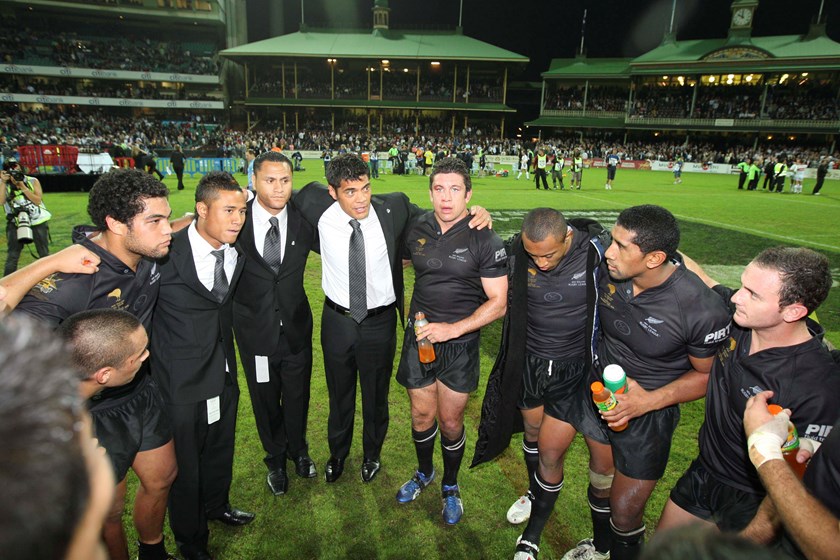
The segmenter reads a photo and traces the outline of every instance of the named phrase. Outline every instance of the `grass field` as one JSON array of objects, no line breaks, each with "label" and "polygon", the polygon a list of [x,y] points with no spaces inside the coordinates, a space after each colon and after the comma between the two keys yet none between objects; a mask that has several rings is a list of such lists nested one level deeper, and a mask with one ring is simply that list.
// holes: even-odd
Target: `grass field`
[{"label": "grass field", "polygon": [[[528,485],[517,436],[506,454],[490,464],[468,471],[484,386],[471,398],[466,414],[468,449],[460,479],[465,509],[464,520],[454,529],[442,526],[438,481],[413,504],[399,506],[393,498],[398,487],[412,474],[416,462],[411,441],[408,402],[404,389],[393,380],[391,395],[391,426],[382,454],[383,470],[372,484],[360,482],[361,446],[361,417],[358,403],[355,440],[343,477],[331,486],[323,483],[323,466],[329,455],[326,439],[327,399],[319,341],[321,300],[319,256],[311,255],[305,282],[313,309],[316,329],[309,430],[310,452],[318,466],[319,478],[304,481],[292,476],[289,495],[278,498],[271,496],[265,485],[266,468],[243,378],[232,498],[234,506],[258,513],[255,522],[240,530],[212,524],[210,550],[219,559],[340,558],[510,558],[521,527],[510,526],[505,519],[506,510]],[[819,196],[737,191],[735,176],[685,175],[683,185],[673,185],[670,173],[620,170],[612,191],[604,191],[604,170],[587,170],[582,191],[536,191],[531,181],[495,177],[475,179],[472,203],[492,210],[495,228],[503,238],[518,231],[525,211],[538,206],[556,207],[568,215],[593,217],[610,227],[621,208],[649,202],[665,206],[679,218],[682,231],[681,249],[706,267],[712,276],[729,285],[737,286],[740,271],[759,250],[774,245],[804,245],[825,253],[831,261],[835,280],[840,278],[840,236],[833,230],[840,215],[840,183],[829,180]],[[543,537],[541,559],[558,558],[578,540],[591,534],[586,496],[587,453],[579,438],[568,455],[565,486]],[[648,505],[646,521],[651,533],[671,487],[696,455],[696,435],[704,415],[701,401],[684,405],[667,472]],[[53,216],[51,228],[54,250],[69,244],[71,226],[87,222],[85,194],[48,194],[44,199]],[[404,191],[421,206],[430,207],[426,178],[385,175],[374,183],[374,192]],[[818,314],[834,344],[840,342],[840,292],[835,288]],[[487,375],[498,348],[499,324],[486,327],[482,341],[482,374]],[[175,217],[192,208],[195,177],[184,191],[173,190],[170,200]],[[320,161],[308,161],[310,169],[295,176],[296,187],[323,178]],[[413,278],[409,271],[406,281],[409,299]],[[176,550],[170,533],[166,534],[168,549]],[[125,514],[125,525],[132,534],[130,514]],[[1,239],[0,255],[5,261],[5,239]],[[810,193],[814,180],[806,181],[804,192]],[[165,180],[174,189],[174,176]],[[33,259],[24,254],[22,265]]]}]

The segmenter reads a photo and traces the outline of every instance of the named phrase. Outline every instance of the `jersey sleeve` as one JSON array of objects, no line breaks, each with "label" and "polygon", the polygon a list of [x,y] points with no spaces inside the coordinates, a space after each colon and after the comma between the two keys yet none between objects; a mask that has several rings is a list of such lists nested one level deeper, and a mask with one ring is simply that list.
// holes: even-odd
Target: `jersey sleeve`
[{"label": "jersey sleeve", "polygon": [[47,277],[34,286],[15,308],[15,313],[24,313],[54,326],[58,325],[65,319],[75,313],[88,309],[93,279],[93,275],[55,273]]},{"label": "jersey sleeve", "polygon": [[715,354],[718,347],[729,335],[731,320],[731,315],[726,304],[719,296],[704,285],[692,299],[684,314],[685,319],[688,323],[686,331],[689,335],[687,346],[689,355],[698,358],[706,358]]},{"label": "jersey sleeve", "polygon": [[507,256],[507,251],[504,243],[498,235],[491,230],[484,229],[476,232],[475,238],[478,242],[477,254],[479,262],[479,275],[483,278],[496,278],[507,275],[508,271]]}]

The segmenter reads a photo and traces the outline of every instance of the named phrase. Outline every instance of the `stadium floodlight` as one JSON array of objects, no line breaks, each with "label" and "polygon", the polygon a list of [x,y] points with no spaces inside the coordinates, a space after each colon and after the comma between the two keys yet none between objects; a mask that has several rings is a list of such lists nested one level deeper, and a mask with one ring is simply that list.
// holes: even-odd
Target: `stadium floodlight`
[{"label": "stadium floodlight", "polygon": [[708,78],[708,82],[710,83],[714,83],[715,81],[715,77],[713,76],[709,76]]},{"label": "stadium floodlight", "polygon": [[441,65],[442,64],[438,61],[432,61],[430,62],[431,66],[435,66],[436,67]]},{"label": "stadium floodlight", "polygon": [[390,64],[390,61],[388,59],[385,59],[381,60],[382,65],[384,65],[386,66]]}]

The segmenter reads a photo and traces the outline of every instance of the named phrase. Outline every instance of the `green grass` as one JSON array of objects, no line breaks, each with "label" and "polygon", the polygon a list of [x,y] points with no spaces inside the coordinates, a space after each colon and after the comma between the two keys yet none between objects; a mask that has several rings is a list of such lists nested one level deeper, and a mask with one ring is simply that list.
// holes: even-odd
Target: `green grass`
[{"label": "green grass", "polygon": [[[411,441],[408,401],[404,388],[392,381],[390,430],[382,454],[383,470],[375,481],[367,486],[359,481],[361,424],[360,407],[357,403],[356,434],[344,477],[333,485],[323,483],[323,465],[329,456],[326,440],[327,398],[320,347],[320,259],[312,254],[306,276],[306,287],[314,310],[315,342],[309,429],[310,451],[318,466],[319,478],[306,481],[292,476],[289,495],[275,499],[265,488],[265,468],[245,383],[243,379],[231,501],[235,506],[258,513],[255,523],[239,530],[212,524],[210,550],[221,559],[328,558],[510,558],[521,528],[508,525],[504,512],[527,485],[518,436],[500,459],[472,471],[463,466],[460,479],[465,507],[464,520],[455,528],[445,528],[440,519],[439,482],[435,482],[414,504],[398,505],[393,497],[397,489],[412,473],[416,462]],[[536,191],[532,183],[512,178],[475,178],[472,202],[492,210],[495,229],[504,237],[517,231],[526,210],[540,206],[553,206],[572,216],[592,216],[610,227],[621,208],[649,202],[666,206],[681,220],[682,248],[725,284],[737,286],[741,270],[760,249],[779,244],[808,246],[825,253],[831,260],[835,278],[840,278],[840,240],[833,228],[840,211],[839,182],[828,181],[821,197],[737,191],[735,177],[685,174],[683,185],[674,185],[669,173],[620,170],[612,192],[603,189],[604,170],[585,171],[582,191]],[[579,437],[568,454],[565,486],[543,538],[541,559],[559,558],[575,542],[591,533],[586,497],[587,452]],[[697,453],[696,435],[704,413],[701,401],[682,406],[683,416],[674,441],[669,468],[650,501],[645,518],[650,531],[654,527],[671,487]],[[68,245],[73,224],[87,223],[85,194],[46,194],[45,201],[54,217],[51,226],[54,249]],[[373,183],[375,192],[404,191],[421,206],[430,207],[426,179],[386,175]],[[840,296],[835,288],[818,314],[833,342],[840,342]],[[465,464],[471,459],[484,386],[469,401],[466,417],[468,448]],[[499,324],[486,327],[482,341],[482,371],[485,376],[492,365],[498,345]],[[173,190],[170,201],[176,216],[192,208],[195,179],[188,181],[186,191]],[[299,172],[294,181],[298,188],[312,180],[322,181],[320,162],[307,162],[312,171]],[[125,523],[133,542],[132,518],[126,513]],[[414,282],[410,270],[407,276],[408,298]],[[171,534],[167,532],[168,549],[176,550]],[[5,258],[5,240],[0,240],[0,257]],[[813,181],[806,181],[805,192],[810,192]],[[33,259],[24,254],[22,265]],[[174,188],[173,176],[165,181]]]}]

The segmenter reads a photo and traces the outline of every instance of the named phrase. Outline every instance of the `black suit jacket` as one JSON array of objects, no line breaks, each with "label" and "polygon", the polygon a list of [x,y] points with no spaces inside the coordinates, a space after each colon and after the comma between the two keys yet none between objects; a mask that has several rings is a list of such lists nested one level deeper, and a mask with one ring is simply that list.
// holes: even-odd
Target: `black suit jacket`
[{"label": "black suit jacket", "polygon": [[[372,196],[371,205],[375,210],[383,231],[387,247],[388,256],[391,267],[394,291],[401,321],[404,319],[404,285],[402,255],[405,238],[411,222],[426,212],[412,203],[404,193],[387,193]],[[321,215],[335,202],[324,185],[313,182],[305,186],[294,199],[306,220],[316,228]]]},{"label": "black suit jacket", "polygon": [[315,235],[313,226],[304,220],[293,202],[287,203],[287,231],[283,241],[285,248],[283,261],[277,275],[260,255],[255,244],[252,214],[253,205],[258,203],[253,199],[247,204],[247,219],[235,245],[246,255],[246,264],[233,298],[234,328],[240,349],[250,354],[270,356],[278,349],[281,329],[285,334],[292,352],[297,353],[303,349],[311,346],[313,325],[311,309],[304,289],[303,278],[308,254],[313,246]]},{"label": "black suit jacket", "polygon": [[[168,403],[181,405],[201,402],[221,394],[227,377],[236,385],[237,366],[232,328],[232,295],[242,271],[245,260],[240,253],[227,296],[221,303],[206,289],[197,276],[187,228],[173,234],[169,255],[160,260],[160,293],[154,314],[150,352],[152,375]],[[229,374],[224,373],[226,362],[229,368]]]}]

